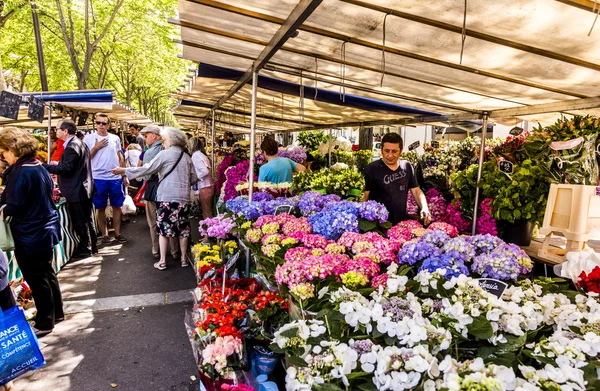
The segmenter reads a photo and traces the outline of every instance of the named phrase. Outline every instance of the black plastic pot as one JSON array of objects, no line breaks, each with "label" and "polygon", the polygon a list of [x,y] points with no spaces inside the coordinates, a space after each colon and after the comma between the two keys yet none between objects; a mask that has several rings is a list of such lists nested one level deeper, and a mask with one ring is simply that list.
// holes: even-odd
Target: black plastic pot
[{"label": "black plastic pot", "polygon": [[508,222],[504,222],[504,229],[502,237],[503,240],[508,243],[512,243],[521,246],[529,246],[531,242],[533,234],[534,229],[534,225],[526,220],[518,220],[513,223]]}]

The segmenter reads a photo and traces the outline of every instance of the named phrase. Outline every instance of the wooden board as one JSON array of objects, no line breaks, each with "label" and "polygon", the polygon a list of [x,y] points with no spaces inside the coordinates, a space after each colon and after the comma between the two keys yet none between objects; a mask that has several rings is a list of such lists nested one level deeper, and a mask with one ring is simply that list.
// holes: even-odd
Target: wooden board
[{"label": "wooden board", "polygon": [[[561,263],[556,261],[552,259],[546,258],[537,254],[542,247],[542,242],[544,241],[544,237],[537,237],[539,238],[534,238],[529,246],[520,246],[532,259],[551,265],[555,265]],[[556,235],[552,235],[550,247],[557,250],[561,249],[565,249],[567,240],[564,237]],[[600,253],[600,241],[596,240],[589,240],[586,245],[586,249],[590,249],[597,253]]]}]

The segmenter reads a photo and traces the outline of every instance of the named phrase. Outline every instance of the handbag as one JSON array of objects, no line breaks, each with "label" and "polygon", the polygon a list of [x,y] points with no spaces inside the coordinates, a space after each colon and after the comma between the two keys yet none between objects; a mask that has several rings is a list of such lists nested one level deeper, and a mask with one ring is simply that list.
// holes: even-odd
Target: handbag
[{"label": "handbag", "polygon": [[15,306],[5,311],[0,311],[0,358],[0,385],[5,384],[31,370],[36,369],[45,365],[45,360],[41,352],[37,338],[28,322],[22,309],[17,306]]},{"label": "handbag", "polygon": [[178,159],[175,163],[171,168],[167,174],[166,173],[162,179],[163,180],[159,180],[157,174],[153,174],[150,179],[146,183],[146,190],[144,194],[144,200],[148,201],[157,202],[157,192],[159,184],[169,175],[170,175],[179,163],[185,151],[182,151]]},{"label": "handbag", "polygon": [[4,251],[11,251],[15,249],[15,245],[11,229],[8,221],[4,217],[3,211],[6,205],[5,203],[0,209],[0,248]]},{"label": "handbag", "polygon": [[143,198],[144,200],[149,201],[156,202],[158,186],[160,182],[158,178],[158,175],[154,174],[153,174],[150,179],[145,182],[145,190]]}]

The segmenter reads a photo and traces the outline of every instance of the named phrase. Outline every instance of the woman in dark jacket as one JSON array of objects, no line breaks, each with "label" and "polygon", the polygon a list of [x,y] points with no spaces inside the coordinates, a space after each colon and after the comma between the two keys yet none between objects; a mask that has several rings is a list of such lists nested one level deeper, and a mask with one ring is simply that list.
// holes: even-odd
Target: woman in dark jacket
[{"label": "woman in dark jacket", "polygon": [[0,204],[4,205],[3,214],[5,220],[10,219],[10,225],[15,243],[15,258],[25,280],[31,289],[37,311],[34,330],[39,337],[48,334],[53,330],[55,322],[64,319],[61,294],[58,281],[52,263],[54,246],[61,240],[60,224],[56,206],[53,201],[53,181],[48,173],[34,157],[38,148],[38,143],[27,131],[9,127],[0,132],[0,153],[11,166],[5,171],[3,183],[6,187],[0,198]]}]

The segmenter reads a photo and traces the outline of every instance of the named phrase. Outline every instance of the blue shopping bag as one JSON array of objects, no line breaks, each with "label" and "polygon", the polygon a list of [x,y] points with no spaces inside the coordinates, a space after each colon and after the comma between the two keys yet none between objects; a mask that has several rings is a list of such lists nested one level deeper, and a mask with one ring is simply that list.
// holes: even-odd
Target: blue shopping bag
[{"label": "blue shopping bag", "polygon": [[40,350],[38,340],[26,319],[23,310],[16,306],[4,312],[0,311],[0,386],[14,379],[31,370],[33,370],[45,365],[45,360]]}]

